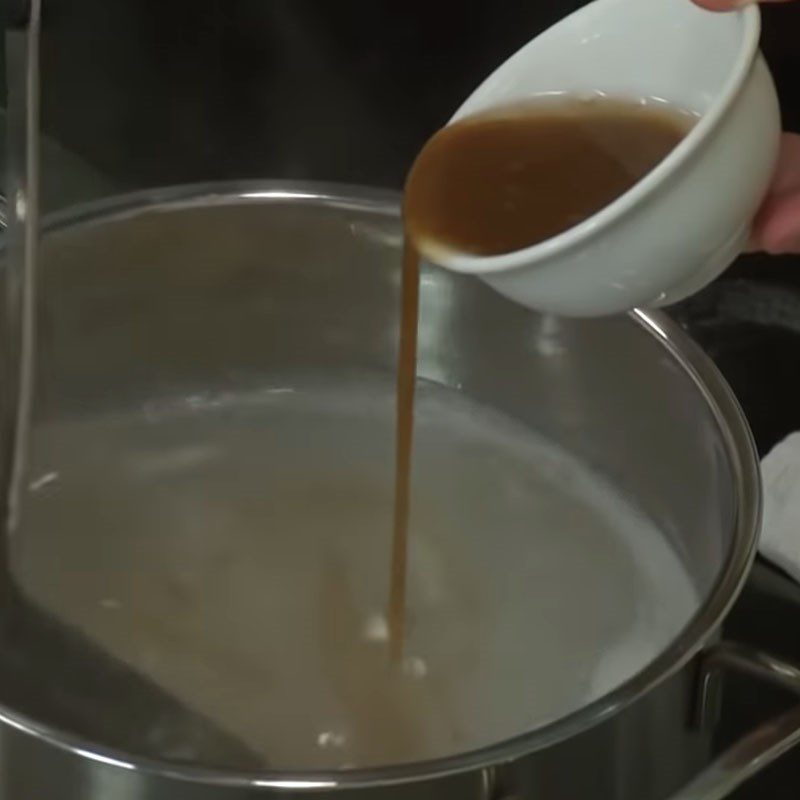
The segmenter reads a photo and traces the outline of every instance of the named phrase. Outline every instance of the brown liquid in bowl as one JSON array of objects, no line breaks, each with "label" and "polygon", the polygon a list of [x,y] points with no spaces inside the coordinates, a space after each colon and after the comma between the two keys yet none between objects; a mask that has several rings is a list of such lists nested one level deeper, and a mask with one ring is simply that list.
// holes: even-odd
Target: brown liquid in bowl
[{"label": "brown liquid in bowl", "polygon": [[693,118],[685,112],[661,105],[628,103],[616,100],[596,99],[533,103],[466,119],[441,130],[428,142],[416,160],[406,184],[404,210],[407,235],[416,245],[434,241],[439,247],[484,256],[503,254],[534,245],[577,225],[621,196],[653,169],[682,140]]}]

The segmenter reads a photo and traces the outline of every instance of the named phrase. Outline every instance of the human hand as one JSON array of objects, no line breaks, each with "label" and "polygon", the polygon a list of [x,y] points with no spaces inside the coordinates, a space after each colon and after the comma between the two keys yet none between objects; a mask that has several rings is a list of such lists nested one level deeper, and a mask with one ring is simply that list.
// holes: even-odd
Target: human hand
[{"label": "human hand", "polygon": [[[755,220],[751,241],[751,248],[775,254],[784,253],[800,253],[800,135],[785,133],[782,138],[780,156],[769,194]],[[693,0],[699,5],[712,11],[724,11],[737,9],[749,4],[752,0]],[[765,2],[787,2],[787,0],[765,0]]]},{"label": "human hand", "polygon": [[772,254],[793,253],[800,253],[800,134],[784,133],[782,137],[779,159],[768,195],[757,215],[753,226],[750,245],[751,249],[765,251]]}]

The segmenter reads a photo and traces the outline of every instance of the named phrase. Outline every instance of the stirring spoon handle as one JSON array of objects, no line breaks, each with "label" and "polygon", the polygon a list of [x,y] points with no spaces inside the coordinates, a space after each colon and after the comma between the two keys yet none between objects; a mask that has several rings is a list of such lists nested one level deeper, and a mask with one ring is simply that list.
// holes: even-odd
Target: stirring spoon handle
[{"label": "stirring spoon handle", "polygon": [[13,21],[24,21],[24,30],[6,33],[9,93],[8,102],[9,126],[9,191],[7,243],[7,300],[8,328],[6,332],[6,353],[8,392],[3,422],[5,427],[2,486],[6,493],[2,519],[7,537],[15,532],[18,526],[26,472],[35,376],[36,291],[39,226],[39,125],[40,117],[39,50],[41,11],[41,0],[30,0],[26,3],[12,3]]}]

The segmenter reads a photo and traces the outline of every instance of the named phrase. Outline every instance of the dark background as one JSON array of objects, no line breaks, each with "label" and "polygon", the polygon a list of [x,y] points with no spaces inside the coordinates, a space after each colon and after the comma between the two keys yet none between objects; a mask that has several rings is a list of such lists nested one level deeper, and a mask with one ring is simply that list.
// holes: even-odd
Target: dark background
[{"label": "dark background", "polygon": [[[237,178],[279,178],[345,181],[399,189],[413,157],[427,137],[446,120],[474,86],[513,51],[581,3],[576,0],[403,0],[44,0],[43,62],[44,200],[49,209],[114,192],[166,184]],[[708,290],[672,312],[706,348],[730,381],[744,407],[762,454],[789,431],[800,429],[800,262],[794,257],[747,256]],[[730,619],[727,634],[768,648],[800,663],[800,588],[761,563]],[[763,48],[779,86],[786,128],[800,131],[800,2],[765,7]],[[722,739],[732,738],[789,700],[742,680],[728,690]],[[794,752],[735,797],[793,800],[800,796],[800,755]]]},{"label": "dark background", "polygon": [[[332,180],[400,187],[413,156],[430,133],[444,123],[473,87],[506,57],[553,22],[584,3],[573,0],[303,0],[44,0],[43,78],[43,125],[53,137],[100,172],[129,187],[222,178],[256,177]],[[779,84],[787,127],[800,129],[800,7],[774,6],[765,9],[764,49]]]}]

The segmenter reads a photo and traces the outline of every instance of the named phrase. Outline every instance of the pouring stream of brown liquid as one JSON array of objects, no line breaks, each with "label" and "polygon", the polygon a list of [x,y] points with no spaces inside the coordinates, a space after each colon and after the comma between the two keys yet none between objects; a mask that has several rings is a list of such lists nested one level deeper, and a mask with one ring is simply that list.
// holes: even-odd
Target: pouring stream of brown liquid
[{"label": "pouring stream of brown liquid", "polygon": [[410,506],[411,461],[413,433],[419,306],[419,255],[414,245],[406,237],[404,245],[401,295],[401,323],[397,378],[397,411],[396,434],[395,496],[391,563],[388,620],[390,651],[393,660],[399,661],[402,657],[405,638],[407,551],[407,540]]},{"label": "pouring stream of brown liquid", "polygon": [[480,255],[497,255],[532,246],[577,225],[621,196],[660,163],[686,134],[696,118],[685,111],[659,103],[630,102],[600,97],[588,101],[579,99],[541,100],[466,119],[442,129],[428,141],[416,160],[406,184],[404,206],[404,245],[399,355],[397,377],[396,469],[388,619],[390,654],[396,663],[402,659],[406,635],[408,536],[419,308],[420,253],[452,251]]}]

